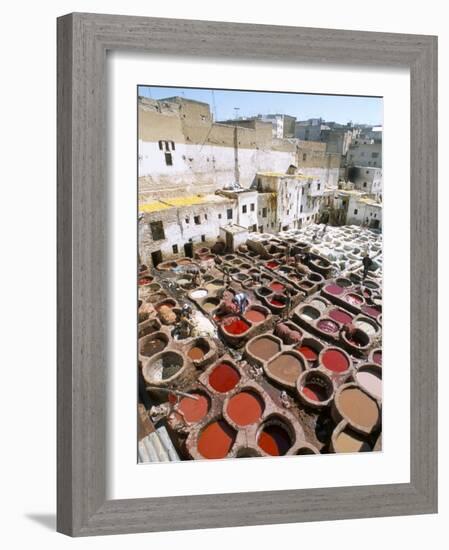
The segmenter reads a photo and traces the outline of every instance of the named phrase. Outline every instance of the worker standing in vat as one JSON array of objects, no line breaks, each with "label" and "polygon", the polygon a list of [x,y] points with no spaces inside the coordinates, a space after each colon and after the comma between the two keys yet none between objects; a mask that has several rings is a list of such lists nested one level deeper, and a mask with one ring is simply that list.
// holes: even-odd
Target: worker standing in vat
[{"label": "worker standing in vat", "polygon": [[284,321],[288,320],[288,319],[290,312],[292,299],[291,301],[291,292],[289,288],[285,288],[285,295],[286,299],[285,306],[282,312],[282,318]]},{"label": "worker standing in vat", "polygon": [[368,271],[373,264],[373,262],[371,258],[369,256],[366,252],[362,260],[363,268],[363,275],[362,280],[363,282],[366,278],[368,273]]},{"label": "worker standing in vat", "polygon": [[239,314],[243,314],[246,308],[247,308],[249,304],[249,300],[247,294],[243,292],[240,292],[235,295],[232,301],[237,307]]},{"label": "worker standing in vat", "polygon": [[229,286],[231,282],[231,278],[229,268],[228,266],[223,266],[223,279],[224,285],[225,287]]}]

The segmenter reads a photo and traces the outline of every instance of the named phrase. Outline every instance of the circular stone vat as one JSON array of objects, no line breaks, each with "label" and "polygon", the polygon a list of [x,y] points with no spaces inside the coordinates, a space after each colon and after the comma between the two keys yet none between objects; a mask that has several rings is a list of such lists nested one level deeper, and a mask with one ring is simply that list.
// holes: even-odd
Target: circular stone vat
[{"label": "circular stone vat", "polygon": [[164,350],[168,343],[168,338],[165,333],[161,332],[157,332],[140,338],[139,343],[139,354],[146,357],[150,357],[157,354]]},{"label": "circular stone vat", "polygon": [[372,362],[378,364],[378,365],[382,365],[382,350],[381,348],[377,348],[371,352],[371,354],[370,358]]},{"label": "circular stone vat", "polygon": [[351,322],[353,318],[353,316],[347,312],[341,309],[337,308],[331,310],[328,314],[330,318],[337,322],[341,324],[346,324]]},{"label": "circular stone vat", "polygon": [[276,269],[278,268],[280,264],[276,261],[270,261],[266,263],[265,266],[268,269]]},{"label": "circular stone vat", "polygon": [[355,376],[355,380],[359,385],[362,388],[371,396],[378,400],[382,399],[382,369],[379,365],[375,364],[367,364],[360,366]]},{"label": "circular stone vat", "polygon": [[322,282],[324,279],[322,276],[316,273],[311,273],[307,275],[307,277],[311,282],[318,283]]},{"label": "circular stone vat", "polygon": [[202,393],[198,392],[189,393],[193,398],[185,396],[179,402],[177,406],[178,413],[181,413],[187,423],[191,424],[200,422],[207,414],[210,408],[210,401],[209,397]]},{"label": "circular stone vat", "polygon": [[354,321],[354,325],[359,329],[366,333],[369,337],[373,337],[378,332],[378,328],[373,320],[369,318],[360,317]]},{"label": "circular stone vat", "polygon": [[143,276],[138,279],[138,286],[143,286],[151,284],[153,280],[153,277],[147,276]]},{"label": "circular stone vat", "polygon": [[335,429],[332,438],[332,447],[335,453],[345,453],[368,452],[372,450],[372,448],[362,435],[351,429],[351,427],[343,420]]},{"label": "circular stone vat", "polygon": [[211,312],[216,308],[217,308],[220,302],[221,301],[217,298],[212,297],[207,299],[202,303],[202,307],[207,313]]},{"label": "circular stone vat", "polygon": [[310,306],[314,307],[320,311],[321,312],[325,311],[326,307],[327,309],[327,303],[322,300],[318,299],[314,299],[310,302]]},{"label": "circular stone vat", "polygon": [[343,332],[343,338],[351,345],[357,348],[363,348],[369,345],[370,340],[368,335],[363,331],[357,328],[350,337],[346,332]]},{"label": "circular stone vat", "polygon": [[381,309],[378,308],[373,306],[372,306],[365,305],[361,307],[361,311],[367,315],[376,318],[381,314]]},{"label": "circular stone vat", "polygon": [[276,356],[266,367],[266,372],[268,376],[283,385],[294,388],[296,386],[296,382],[299,376],[306,368],[304,361],[300,355],[293,352],[283,352]]},{"label": "circular stone vat", "polygon": [[352,286],[352,282],[349,279],[341,277],[336,279],[336,283],[338,286],[346,288]]},{"label": "circular stone vat", "polygon": [[380,417],[380,413],[379,408],[375,400],[369,396],[366,392],[354,384],[347,384],[340,387],[335,396],[334,404],[339,416],[346,420],[352,428],[359,432],[369,434],[378,424]]},{"label": "circular stone vat", "polygon": [[210,423],[203,429],[198,438],[197,449],[201,456],[207,459],[218,459],[226,457],[229,453],[233,445],[236,438],[236,431],[221,418]]},{"label": "circular stone vat", "polygon": [[246,348],[248,353],[249,353],[258,359],[262,361],[266,361],[268,360],[279,352],[281,348],[279,341],[273,337],[268,335],[264,335],[252,339],[248,343]]},{"label": "circular stone vat", "polygon": [[138,330],[138,337],[141,338],[148,335],[158,331],[161,327],[161,323],[156,319],[149,319],[141,323],[139,323]]},{"label": "circular stone vat", "polygon": [[281,308],[285,307],[287,301],[284,295],[280,294],[276,294],[268,300],[270,305],[276,308]]},{"label": "circular stone vat", "polygon": [[223,321],[221,326],[224,332],[232,336],[239,336],[243,334],[248,331],[251,325],[244,320],[239,317],[235,316],[230,316]]},{"label": "circular stone vat", "polygon": [[301,445],[298,449],[296,453],[296,455],[310,455],[319,454],[319,452],[316,448],[311,445],[304,443],[304,445]]},{"label": "circular stone vat", "polygon": [[160,292],[158,293],[152,294],[148,296],[147,301],[151,303],[155,303],[159,302],[168,296],[166,294],[165,292]]},{"label": "circular stone vat", "polygon": [[245,310],[244,316],[247,320],[255,324],[263,322],[268,317],[268,312],[261,306],[254,305]]},{"label": "circular stone vat", "polygon": [[349,355],[341,349],[337,348],[328,347],[323,349],[320,355],[319,360],[322,366],[329,371],[336,374],[340,374],[344,373],[349,370],[351,365],[351,361]]},{"label": "circular stone vat", "polygon": [[166,307],[171,309],[175,308],[177,304],[176,303],[173,299],[170,298],[157,303],[156,307],[157,311],[159,311],[161,307]]},{"label": "circular stone vat", "polygon": [[300,346],[295,349],[302,354],[308,363],[312,367],[316,367],[318,363],[318,359],[320,351],[321,351],[323,346],[317,341],[307,338],[305,338]]},{"label": "circular stone vat", "polygon": [[359,307],[364,301],[363,297],[358,294],[352,293],[350,293],[345,296],[346,303],[347,302],[355,307]]},{"label": "circular stone vat", "polygon": [[230,419],[238,426],[245,426],[256,423],[261,417],[265,408],[263,400],[256,392],[249,390],[244,390],[232,396],[229,400],[226,411]]},{"label": "circular stone vat", "polygon": [[317,328],[323,332],[330,334],[338,332],[339,328],[339,325],[334,321],[330,319],[324,318],[319,320],[317,324]]},{"label": "circular stone vat", "polygon": [[274,456],[284,456],[289,450],[293,443],[291,435],[291,431],[285,423],[277,419],[276,420],[272,418],[266,421],[262,426],[258,434],[257,443],[262,450],[269,455]]},{"label": "circular stone vat", "polygon": [[187,356],[193,361],[202,361],[207,354],[209,353],[210,349],[210,345],[206,339],[201,338],[194,341],[193,345],[189,348],[187,352]]},{"label": "circular stone vat", "polygon": [[230,363],[223,361],[213,368],[209,375],[209,384],[214,390],[220,393],[226,393],[234,388],[239,382],[241,377],[239,371]]},{"label": "circular stone vat", "polygon": [[320,317],[320,311],[317,309],[308,305],[307,305],[302,308],[299,317],[309,322],[317,319]]},{"label": "circular stone vat", "polygon": [[286,289],[285,285],[277,281],[273,281],[269,286],[269,288],[273,291],[277,293],[281,293]]},{"label": "circular stone vat", "polygon": [[196,300],[204,298],[208,295],[208,291],[205,289],[202,288],[194,290],[190,293],[190,296],[191,298]]},{"label": "circular stone vat", "polygon": [[184,359],[178,352],[170,351],[164,351],[154,356],[149,360],[148,364],[143,367],[142,373],[146,381],[151,384],[165,382],[175,377],[183,367],[184,363]]},{"label": "circular stone vat", "polygon": [[318,370],[304,372],[299,378],[297,384],[297,390],[299,395],[306,404],[315,407],[322,407],[328,405],[333,398],[334,388],[333,384],[329,376]]},{"label": "circular stone vat", "polygon": [[265,286],[262,286],[256,290],[256,294],[263,297],[271,295],[273,291]]},{"label": "circular stone vat", "polygon": [[324,291],[332,295],[337,296],[342,294],[344,290],[343,287],[340,286],[336,284],[329,284],[324,287]]}]

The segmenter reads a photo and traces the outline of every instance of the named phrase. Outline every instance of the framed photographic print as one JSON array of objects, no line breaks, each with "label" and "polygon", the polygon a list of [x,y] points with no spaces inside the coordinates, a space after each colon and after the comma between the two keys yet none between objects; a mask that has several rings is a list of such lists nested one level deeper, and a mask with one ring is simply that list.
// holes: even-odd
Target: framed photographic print
[{"label": "framed photographic print", "polygon": [[436,178],[436,37],[85,14],[71,14],[58,21],[58,530],[72,536],[294,522],[436,512],[437,505],[436,234],[437,183]]}]

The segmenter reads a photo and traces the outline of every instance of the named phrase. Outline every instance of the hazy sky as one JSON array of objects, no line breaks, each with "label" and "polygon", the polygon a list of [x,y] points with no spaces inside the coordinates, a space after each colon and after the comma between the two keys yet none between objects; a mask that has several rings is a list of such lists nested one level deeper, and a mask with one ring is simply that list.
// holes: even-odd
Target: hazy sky
[{"label": "hazy sky", "polygon": [[[382,104],[382,98],[374,97],[321,95],[294,93],[258,92],[237,91],[165,87],[139,86],[139,95],[156,99],[160,99],[172,96],[179,96],[209,103],[215,119],[220,120],[235,118],[237,112],[239,116],[249,117],[259,114],[280,113],[294,116],[299,120],[305,120],[309,118],[319,118],[344,124],[348,122],[369,124],[373,125],[382,124],[383,119]],[[236,106],[239,110],[235,111]]]}]

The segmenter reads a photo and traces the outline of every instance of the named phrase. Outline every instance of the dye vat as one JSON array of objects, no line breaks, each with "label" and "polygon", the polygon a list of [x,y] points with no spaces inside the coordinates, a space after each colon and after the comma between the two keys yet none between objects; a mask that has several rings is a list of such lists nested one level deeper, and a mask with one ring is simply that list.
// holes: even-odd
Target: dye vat
[{"label": "dye vat", "polygon": [[350,334],[346,332],[343,334],[344,338],[348,343],[357,348],[361,348],[365,347],[369,345],[369,336],[363,331],[358,328]]},{"label": "dye vat", "polygon": [[382,351],[380,350],[375,350],[372,355],[372,358],[373,362],[379,365],[382,365]]},{"label": "dye vat", "polygon": [[245,311],[244,316],[247,320],[255,324],[265,321],[267,314],[263,309],[259,308],[256,306],[252,306]]},{"label": "dye vat", "polygon": [[269,269],[276,269],[278,268],[280,264],[278,262],[274,261],[270,261],[265,264],[265,266]]},{"label": "dye vat", "polygon": [[292,445],[292,441],[288,429],[281,424],[272,422],[273,423],[266,423],[259,434],[257,444],[266,453],[272,456],[283,456],[288,452]]},{"label": "dye vat", "polygon": [[286,302],[286,300],[284,296],[280,295],[276,295],[268,301],[273,306],[277,308],[282,308],[285,306]]},{"label": "dye vat", "polygon": [[317,299],[315,299],[310,302],[310,304],[311,306],[317,309],[321,312],[325,311],[327,307],[327,305],[324,301]]},{"label": "dye vat", "polygon": [[352,286],[352,282],[348,279],[344,278],[339,278],[336,280],[336,284],[341,287],[346,288]]},{"label": "dye vat", "polygon": [[275,281],[273,281],[269,286],[269,288],[273,290],[275,292],[280,293],[284,291],[286,287],[282,283]]},{"label": "dye vat", "polygon": [[361,309],[363,313],[372,317],[376,318],[381,314],[381,310],[374,307],[365,305]]},{"label": "dye vat", "polygon": [[321,319],[317,324],[317,328],[323,332],[330,334],[338,332],[339,328],[339,325],[335,322],[330,319]]},{"label": "dye vat", "polygon": [[335,373],[340,374],[348,370],[350,366],[350,361],[349,357],[341,350],[333,348],[327,348],[321,355],[320,360],[321,364],[329,371]]},{"label": "dye vat", "polygon": [[377,332],[377,328],[373,321],[368,320],[370,319],[362,318],[358,318],[354,323],[355,326],[359,329],[366,333],[369,337],[374,337]]},{"label": "dye vat", "polygon": [[299,394],[307,404],[310,404],[315,406],[319,405],[328,404],[332,397],[334,389],[330,378],[322,372],[318,371],[308,371],[303,374],[298,381],[298,390]]},{"label": "dye vat", "polygon": [[364,300],[363,300],[362,296],[352,293],[348,293],[345,298],[348,303],[352,305],[357,307],[361,305],[362,304]]},{"label": "dye vat", "polygon": [[326,292],[329,294],[337,296],[342,294],[344,290],[343,287],[340,286],[336,284],[329,284],[324,287],[325,292]]},{"label": "dye vat", "polygon": [[342,388],[336,400],[337,409],[340,415],[355,429],[364,433],[371,433],[374,427],[378,424],[380,416],[380,412],[375,400],[362,390],[354,385],[350,385]]},{"label": "dye vat", "polygon": [[262,399],[254,392],[246,390],[233,395],[230,399],[226,410],[229,417],[237,426],[246,426],[257,422],[262,416],[264,409],[264,404]]},{"label": "dye vat", "polygon": [[268,360],[279,352],[281,348],[280,343],[276,340],[270,337],[266,336],[262,336],[254,339],[249,342],[247,346],[247,351],[252,355],[263,362]]},{"label": "dye vat", "polygon": [[208,295],[208,293],[206,289],[196,289],[190,293],[191,298],[196,300],[204,298]]},{"label": "dye vat", "polygon": [[209,298],[202,303],[202,308],[208,313],[212,312],[214,309],[218,307],[219,303],[219,299],[215,298]]},{"label": "dye vat", "polygon": [[200,422],[208,413],[210,406],[210,401],[208,397],[201,393],[192,392],[190,395],[194,398],[184,397],[180,400],[177,408],[184,418],[186,422],[191,424]]},{"label": "dye vat", "polygon": [[365,439],[359,434],[347,426],[341,431],[338,426],[335,430],[335,434],[332,439],[332,445],[335,453],[344,453],[367,452],[372,451],[371,447]]},{"label": "dye vat", "polygon": [[318,450],[314,448],[311,446],[304,446],[306,445],[302,446],[297,450],[296,455],[310,455],[319,454]]},{"label": "dye vat", "polygon": [[198,439],[197,448],[199,453],[206,459],[218,459],[226,457],[229,453],[234,443],[236,436],[236,431],[223,420],[219,419],[209,424],[201,433]]},{"label": "dye vat", "polygon": [[305,366],[299,356],[290,352],[285,352],[276,357],[267,365],[266,369],[267,375],[282,384],[291,387],[295,387],[299,375],[305,370]]},{"label": "dye vat", "polygon": [[373,397],[380,400],[382,397],[382,370],[380,366],[376,365],[362,365],[358,370],[355,376],[356,382],[368,393]]},{"label": "dye vat", "polygon": [[150,383],[160,383],[175,377],[183,367],[184,363],[183,357],[179,353],[172,351],[165,351],[153,357],[147,365],[143,368],[142,373],[146,381]]},{"label": "dye vat", "polygon": [[151,283],[153,279],[152,277],[142,277],[138,279],[138,284],[139,286],[143,286],[151,284]]},{"label": "dye vat", "polygon": [[306,307],[303,307],[299,316],[303,319],[309,322],[318,319],[320,316],[320,311],[317,309],[313,307],[309,306],[304,306]]},{"label": "dye vat", "polygon": [[319,351],[310,345],[308,344],[304,344],[297,348],[296,348],[305,358],[309,363],[312,366],[316,366],[316,365],[318,361],[318,357]]},{"label": "dye vat", "polygon": [[206,340],[197,340],[192,347],[188,350],[187,354],[189,358],[193,361],[202,361],[207,354],[210,350],[210,347]]},{"label": "dye vat", "polygon": [[225,332],[233,336],[238,336],[244,333],[249,330],[250,326],[251,325],[244,320],[238,317],[231,317],[223,321],[222,327]]},{"label": "dye vat", "polygon": [[150,357],[164,350],[167,345],[168,341],[167,336],[163,333],[154,333],[144,337],[139,340],[139,351],[141,356]]},{"label": "dye vat", "polygon": [[337,322],[341,324],[346,324],[351,322],[353,318],[350,314],[340,309],[332,309],[328,314],[330,318]]},{"label": "dye vat", "polygon": [[233,389],[237,385],[240,380],[240,374],[237,369],[227,362],[223,362],[215,366],[209,376],[209,383],[211,387],[215,390],[220,393],[225,393]]}]

